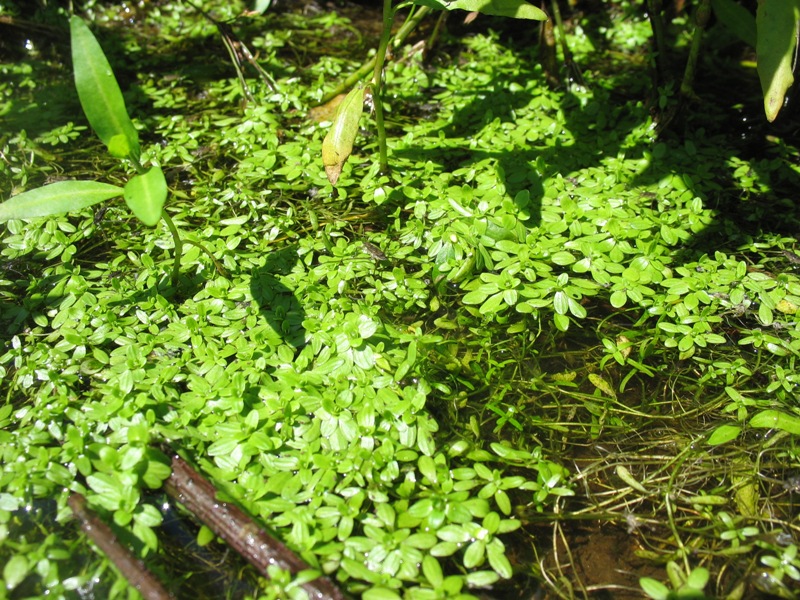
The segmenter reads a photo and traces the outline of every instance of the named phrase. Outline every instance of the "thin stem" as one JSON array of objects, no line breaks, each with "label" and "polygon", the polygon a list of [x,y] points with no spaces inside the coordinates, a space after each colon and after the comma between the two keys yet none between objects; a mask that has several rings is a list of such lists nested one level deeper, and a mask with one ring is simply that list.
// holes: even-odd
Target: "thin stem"
[{"label": "thin stem", "polygon": [[128,157],[131,162],[132,163],[137,174],[140,175],[144,174],[147,170],[141,163],[138,156],[129,155]]},{"label": "thin stem", "polygon": [[[356,71],[349,76],[337,87],[324,95],[320,100],[320,104],[324,104],[353,87],[357,82],[364,79],[370,71],[374,71],[377,58],[377,54],[368,60]],[[410,34],[422,20],[422,19],[433,10],[428,7],[421,7],[415,12],[411,13],[399,30],[392,41],[392,47],[396,48],[403,44]]]},{"label": "thin stem", "polygon": [[162,210],[162,216],[173,238],[174,244],[174,259],[172,275],[171,279],[174,286],[177,286],[180,272],[180,262],[183,250],[183,244],[178,231],[174,223],[171,218],[165,210]]},{"label": "thin stem", "polygon": [[683,79],[681,83],[680,91],[683,96],[690,98],[695,98],[696,96],[693,90],[693,84],[695,77],[695,71],[701,48],[703,32],[709,20],[711,12],[711,5],[710,0],[702,0],[695,13],[695,28],[692,39],[689,58],[687,62]]},{"label": "thin stem", "polygon": [[218,273],[222,276],[226,278],[230,278],[229,273],[216,258],[210,250],[201,243],[192,240],[186,239],[183,243],[197,247],[201,251],[207,255],[214,265]]},{"label": "thin stem", "polygon": [[164,211],[162,211],[162,216],[173,237],[175,248],[175,255],[172,278],[173,285],[176,285],[179,276],[180,262],[182,255],[184,243],[194,246],[207,255],[212,262],[218,274],[226,278],[230,277],[227,271],[208,248],[202,243],[192,240],[187,239],[185,240],[181,239],[177,228],[169,215]]},{"label": "thin stem", "polygon": [[391,35],[391,29],[395,13],[392,7],[392,0],[384,0],[383,7],[383,28],[376,56],[373,78],[373,88],[372,93],[374,102],[379,151],[379,168],[382,173],[389,171],[388,160],[388,155],[382,98],[383,78],[383,69]]}]

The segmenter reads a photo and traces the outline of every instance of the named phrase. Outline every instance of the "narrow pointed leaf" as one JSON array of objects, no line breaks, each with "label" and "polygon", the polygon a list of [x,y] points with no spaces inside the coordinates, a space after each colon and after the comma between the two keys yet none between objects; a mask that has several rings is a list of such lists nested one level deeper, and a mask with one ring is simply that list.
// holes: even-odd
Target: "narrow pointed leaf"
[{"label": "narrow pointed leaf", "polygon": [[752,417],[750,421],[750,426],[756,428],[769,428],[782,430],[795,435],[800,435],[800,417],[792,415],[775,410],[763,410]]},{"label": "narrow pointed leaf", "polygon": [[100,45],[84,21],[74,15],[70,20],[72,56],[75,84],[83,110],[90,124],[99,137],[106,145],[112,155],[118,158],[129,157],[138,161],[140,151],[138,135],[128,114],[121,91],[108,61]]},{"label": "narrow pointed leaf", "polygon": [[431,8],[450,11],[455,9],[459,9],[471,12],[477,11],[483,14],[533,20],[544,21],[548,20],[547,13],[523,0],[455,0],[451,1],[445,0],[412,0],[413,4],[427,6]]},{"label": "narrow pointed leaf", "polygon": [[6,221],[10,219],[25,219],[57,215],[75,211],[123,194],[123,188],[109,184],[91,181],[64,181],[48,185],[19,194],[0,204],[0,222]]},{"label": "narrow pointed leaf", "polygon": [[156,225],[160,219],[168,190],[165,178],[160,167],[154,165],[144,174],[135,176],[127,183],[124,189],[124,197],[127,204],[137,218],[147,225],[152,226]]},{"label": "narrow pointed leaf", "polygon": [[783,105],[786,93],[794,81],[792,65],[795,50],[797,18],[800,13],[800,0],[759,0],[756,16],[757,36],[756,52],[757,56],[757,68],[762,87],[766,117],[770,122],[774,121]]},{"label": "narrow pointed leaf", "polygon": [[359,86],[350,91],[338,107],[332,126],[323,141],[322,148],[322,158],[328,180],[335,185],[346,161],[351,154],[357,133],[360,119],[363,109],[365,89]]},{"label": "narrow pointed leaf", "polygon": [[757,43],[757,34],[755,16],[743,6],[733,0],[711,0],[713,10],[718,20],[727,28],[744,42],[754,48]]}]

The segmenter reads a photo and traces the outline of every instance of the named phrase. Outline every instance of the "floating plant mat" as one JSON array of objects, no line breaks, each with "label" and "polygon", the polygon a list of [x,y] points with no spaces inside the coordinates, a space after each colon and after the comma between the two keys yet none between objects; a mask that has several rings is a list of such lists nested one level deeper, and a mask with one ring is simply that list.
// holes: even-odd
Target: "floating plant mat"
[{"label": "floating plant mat", "polygon": [[[149,227],[131,218],[122,198],[47,219],[7,220],[0,231],[0,558],[2,582],[11,597],[73,597],[89,589],[115,599],[134,593],[72,520],[67,498],[77,492],[176,597],[199,596],[196,576],[162,577],[175,553],[172,514],[160,510],[171,461],[153,449],[166,440],[218,489],[219,501],[237,505],[311,567],[351,597],[428,599],[465,595],[503,598],[668,597],[669,592],[735,597],[794,596],[800,576],[796,514],[800,319],[798,163],[791,121],[766,128],[756,74],[731,59],[739,50],[719,26],[709,29],[695,92],[702,101],[686,103],[659,134],[653,117],[673,106],[668,87],[653,91],[647,57],[650,24],[627,4],[607,3],[595,15],[565,14],[569,45],[587,86],[548,86],[532,26],[507,30],[494,20],[447,26],[426,46],[435,22],[427,20],[393,51],[385,69],[383,95],[390,173],[380,172],[371,109],[364,105],[351,153],[333,187],[325,175],[321,153],[332,116],[314,122],[307,114],[361,65],[373,37],[330,8],[278,6],[263,15],[242,16],[245,4],[203,2],[202,9],[234,34],[275,82],[274,91],[246,61],[234,69],[216,24],[182,2],[162,1],[131,10],[88,2],[83,15],[110,60],[141,142],[143,163],[160,166],[169,189],[164,209],[188,243],[175,269],[174,237],[163,220]],[[44,28],[21,60],[4,61],[0,186],[4,199],[65,178],[123,186],[131,173],[92,136],[77,107],[64,40]],[[254,574],[230,554],[208,580],[230,582],[230,597],[302,598],[304,581],[276,568],[269,579]],[[690,34],[679,19],[671,25],[678,57]],[[50,6],[47,21],[67,26],[67,14]],[[182,529],[203,544],[215,536],[191,527]],[[210,556],[186,542],[188,556]]]}]

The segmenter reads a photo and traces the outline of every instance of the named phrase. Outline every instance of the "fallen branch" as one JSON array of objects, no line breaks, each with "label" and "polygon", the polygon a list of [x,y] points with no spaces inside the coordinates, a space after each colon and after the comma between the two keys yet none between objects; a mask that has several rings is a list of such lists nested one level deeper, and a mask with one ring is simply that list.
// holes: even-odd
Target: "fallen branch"
[{"label": "fallen branch", "polygon": [[[189,510],[265,576],[269,576],[267,570],[270,565],[277,566],[293,574],[310,569],[310,567],[281,542],[272,537],[240,509],[234,505],[217,500],[215,487],[177,454],[172,453],[172,474],[164,483],[164,488],[170,496]],[[312,598],[319,600],[345,600],[343,593],[324,575],[302,585]]]},{"label": "fallen branch", "polygon": [[127,580],[142,596],[146,600],[169,600],[174,598],[162,585],[147,568],[142,561],[138,559],[125,547],[121,544],[109,526],[104,522],[88,507],[85,497],[75,492],[68,498],[68,504],[78,520],[83,531],[108,558],[112,561]]}]

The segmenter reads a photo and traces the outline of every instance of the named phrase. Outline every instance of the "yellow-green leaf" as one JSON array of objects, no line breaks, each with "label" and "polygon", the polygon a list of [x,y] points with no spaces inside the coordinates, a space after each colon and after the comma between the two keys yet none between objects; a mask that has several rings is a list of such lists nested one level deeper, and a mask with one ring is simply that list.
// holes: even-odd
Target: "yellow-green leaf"
[{"label": "yellow-green leaf", "polygon": [[351,91],[338,107],[333,124],[322,143],[322,158],[328,180],[335,186],[344,164],[352,152],[353,147],[363,109],[365,91],[363,87],[359,86]]},{"label": "yellow-green leaf", "polygon": [[774,121],[783,105],[786,93],[794,81],[792,65],[796,43],[796,29],[800,7],[800,0],[759,0],[756,16],[757,34],[756,52],[757,56],[757,68],[762,87],[766,117],[770,122]]},{"label": "yellow-green leaf", "polygon": [[590,382],[599,390],[608,396],[612,398],[616,398],[616,394],[613,388],[604,378],[599,375],[592,373],[591,372],[588,376]]}]

